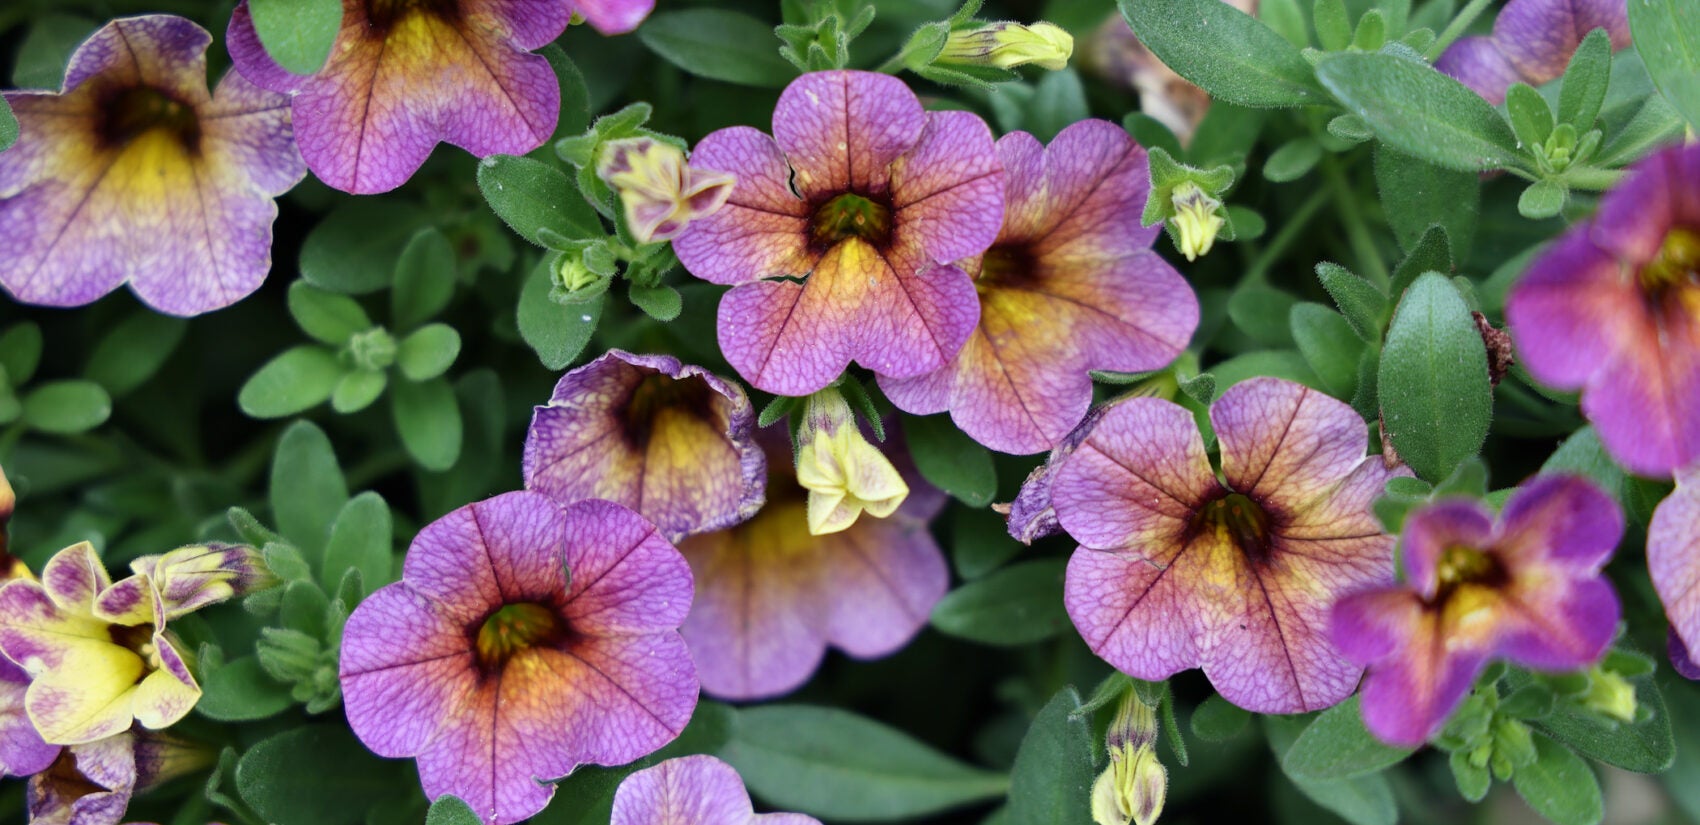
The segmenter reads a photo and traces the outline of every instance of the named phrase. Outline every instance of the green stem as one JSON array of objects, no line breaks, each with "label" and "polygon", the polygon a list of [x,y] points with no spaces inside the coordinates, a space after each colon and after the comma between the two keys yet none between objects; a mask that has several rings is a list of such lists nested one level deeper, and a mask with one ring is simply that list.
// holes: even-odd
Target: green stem
[{"label": "green stem", "polygon": [[1361,213],[1356,207],[1354,194],[1342,170],[1334,158],[1325,158],[1321,167],[1327,186],[1345,229],[1348,242],[1358,260],[1359,270],[1373,282],[1383,286],[1391,282],[1390,274],[1371,235]]},{"label": "green stem", "polygon": [[1291,213],[1278,231],[1247,269],[1246,281],[1254,283],[1260,283],[1272,265],[1293,244],[1315,214],[1328,201],[1330,194],[1325,188],[1314,192],[1295,210]]},{"label": "green stem", "polygon": [[1570,168],[1562,176],[1565,183],[1573,188],[1594,191],[1605,190],[1616,184],[1625,174],[1622,170],[1601,169],[1594,167],[1583,166]]},{"label": "green stem", "polygon": [[907,48],[903,48],[887,60],[873,71],[884,74],[899,74],[905,67],[905,62],[908,52]]},{"label": "green stem", "polygon": [[1423,56],[1431,63],[1436,59],[1455,41],[1459,38],[1490,4],[1492,0],[1471,0],[1430,46]]}]

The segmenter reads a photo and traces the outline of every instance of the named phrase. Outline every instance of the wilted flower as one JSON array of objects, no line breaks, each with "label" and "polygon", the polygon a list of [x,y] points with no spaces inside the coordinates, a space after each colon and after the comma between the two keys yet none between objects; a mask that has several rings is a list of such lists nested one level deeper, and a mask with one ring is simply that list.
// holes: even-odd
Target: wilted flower
[{"label": "wilted flower", "polygon": [[1520,81],[1536,87],[1560,77],[1585,36],[1597,27],[1608,31],[1614,51],[1630,45],[1626,0],[1509,0],[1495,19],[1491,36],[1462,37],[1435,61],[1436,68],[1454,77],[1495,105],[1502,103],[1511,84]]},{"label": "wilted flower", "polygon": [[[443,2],[400,2],[396,0],[344,0],[341,27],[324,67],[307,77],[286,71],[269,56],[256,33],[246,0],[236,5],[226,36],[235,68],[254,85],[290,95],[300,153],[317,177],[332,187],[358,194],[385,192],[402,184],[419,168],[439,141],[452,143],[479,157],[498,153],[523,154],[540,146],[558,126],[560,83],[545,57],[529,53],[555,40],[566,27],[572,12],[561,2],[474,0]],[[619,7],[619,2],[587,2],[586,7]]]},{"label": "wilted flower", "polygon": [[1004,21],[984,24],[976,27],[956,30],[950,33],[936,62],[944,64],[983,65],[1007,70],[1030,64],[1052,71],[1065,69],[1073,51],[1073,38],[1067,31],[1054,24],[1042,21],[1027,25]]},{"label": "wilted flower", "polygon": [[568,6],[576,17],[581,17],[602,34],[611,35],[627,33],[637,28],[653,9],[655,0],[568,0]]},{"label": "wilted flower", "polygon": [[261,554],[251,546],[214,544],[185,546],[161,555],[142,556],[131,562],[133,573],[149,578],[160,594],[167,619],[176,618],[204,607],[238,596],[276,585],[280,580],[265,564]]},{"label": "wilted flower", "polygon": [[[883,657],[901,648],[926,624],[932,609],[948,589],[949,575],[941,552],[926,526],[943,505],[943,495],[911,474],[906,481],[912,491],[901,507],[888,518],[862,518],[842,532],[819,536],[810,535],[806,492],[790,478],[785,435],[776,427],[762,433],[769,456],[768,502],[751,520],[719,532],[693,536],[679,544],[699,583],[695,603],[682,631],[694,657],[705,692],[728,699],[758,699],[784,694],[802,684],[817,668],[829,644],[857,658]],[[895,436],[886,446],[896,457]]]},{"label": "wilted flower", "polygon": [[407,553],[401,581],[381,588],[358,606],[345,626],[340,667],[348,723],[370,750],[387,757],[415,757],[426,797],[455,794],[487,823],[515,823],[543,810],[555,788],[540,781],[562,778],[581,764],[620,765],[652,752],[676,737],[692,715],[699,688],[688,652],[676,629],[692,603],[692,574],[676,550],[645,519],[617,504],[591,499],[564,508],[536,492],[513,492],[457,509],[421,530]]},{"label": "wilted flower", "polygon": [[91,544],[83,542],[61,550],[44,566],[40,582],[17,578],[0,587],[0,652],[27,671],[31,679],[24,698],[28,717],[45,741],[56,744],[78,744],[96,741],[129,729],[133,721],[152,729],[164,728],[186,715],[202,693],[165,623],[167,611],[150,579],[135,575],[113,584]]},{"label": "wilted flower", "polygon": [[1415,748],[1440,730],[1490,660],[1499,656],[1520,665],[1546,670],[1578,669],[1601,657],[1616,632],[1620,609],[1611,587],[1599,573],[1623,532],[1623,516],[1610,497],[1580,477],[1542,476],[1515,491],[1498,518],[1482,504],[1468,500],[1442,500],[1413,511],[1406,520],[1400,548],[1406,582],[1349,595],[1333,611],[1333,639],[1350,659],[1369,668],[1362,688],[1362,711],[1369,730],[1386,741]]},{"label": "wilted flower", "polygon": [[[0,655],[0,775],[25,776],[39,772],[49,766],[59,754],[62,746],[46,744],[36,730],[26,710],[25,699],[30,679],[27,671]],[[0,580],[35,579],[21,561],[14,560],[9,570],[0,575]],[[3,524],[0,524],[0,536],[4,535]],[[5,478],[0,474],[0,486]]]},{"label": "wilted flower", "polygon": [[1083,419],[1092,400],[1091,370],[1142,371],[1163,367],[1185,347],[1198,323],[1198,303],[1188,284],[1150,246],[1159,231],[1139,224],[1149,187],[1146,153],[1118,125],[1089,119],[1064,128],[1047,149],[1027,133],[1014,132],[997,141],[997,151],[1005,171],[1007,207],[1001,234],[985,255],[961,263],[974,276],[980,304],[979,325],[953,360],[939,371],[909,379],[881,378],[881,387],[896,406],[916,415],[949,411],[954,422],[978,442],[1007,453],[1034,453],[1056,445]]},{"label": "wilted flower", "polygon": [[523,463],[526,488],[547,495],[564,504],[597,497],[627,506],[653,522],[671,542],[694,533],[718,530],[749,518],[763,503],[766,469],[764,454],[753,441],[754,413],[742,387],[666,355],[637,355],[613,349],[590,364],[568,372],[560,379],[548,404],[536,407],[524,449]]},{"label": "wilted flower", "polygon": [[1186,668],[1200,667],[1225,700],[1260,713],[1291,713],[1326,708],[1352,693],[1361,672],[1328,640],[1328,610],[1338,595],[1392,582],[1394,539],[1383,532],[1369,508],[1391,474],[1378,456],[1365,457],[1367,427],[1348,405],[1297,384],[1268,377],[1244,381],[1227,390],[1209,409],[1221,450],[1221,481],[1213,471],[1191,411],[1166,400],[1134,396],[1105,411],[1076,449],[1056,466],[1050,478],[1051,501],[1061,527],[1082,544],[1069,563],[1064,593],[1068,612],[1090,648],[1119,669],[1140,679],[1161,680]]},{"label": "wilted flower", "polygon": [[1643,161],[1603,199],[1597,215],[1570,230],[1532,264],[1507,297],[1506,316],[1522,362],[1538,381],[1566,390],[1581,389],[1581,412],[1595,425],[1604,446],[1615,460],[1639,475],[1665,476],[1700,459],[1700,352],[1700,327],[1693,308],[1700,305],[1700,198],[1700,145],[1670,148]]},{"label": "wilted flower", "polygon": [[65,747],[51,766],[28,778],[27,803],[31,825],[115,825],[122,821],[132,795],[209,765],[214,760],[211,751],[167,736],[141,731],[127,731],[97,741]]},{"label": "wilted flower", "polygon": [[819,535],[841,531],[854,524],[864,510],[873,518],[885,518],[897,510],[910,492],[906,483],[888,458],[862,435],[855,417],[839,390],[829,387],[808,397],[796,436],[796,471],[798,483],[808,491],[807,517],[810,534]]},{"label": "wilted flower", "polygon": [[307,171],[292,141],[287,99],[258,88],[236,73],[227,73],[212,96],[207,93],[205,51],[212,37],[193,22],[167,14],[117,19],[98,30],[71,55],[61,92],[5,92],[22,130],[16,145],[0,155],[0,283],[21,302],[57,306],[87,305],[128,281],[141,300],[164,313],[193,315],[227,306],[255,291],[271,267],[271,227],[277,211],[273,198],[292,188]]},{"label": "wilted flower", "polygon": [[807,395],[832,383],[853,360],[884,376],[907,377],[933,371],[949,362],[973,330],[979,309],[971,279],[951,262],[983,253],[997,235],[1003,213],[1003,177],[988,128],[977,116],[961,111],[924,112],[917,97],[895,77],[856,70],[808,73],[787,86],[774,110],[772,139],[749,126],[723,129],[706,136],[696,147],[692,166],[734,174],[738,183],[724,209],[693,224],[673,242],[675,253],[695,277],[734,287],[720,301],[718,341],[730,364],[755,387],[778,394]]},{"label": "wilted flower", "polygon": [[613,141],[601,147],[596,173],[621,199],[627,223],[636,239],[643,243],[667,241],[682,232],[690,221],[707,217],[720,209],[732,192],[736,180],[729,174],[697,169],[687,164],[683,151],[671,144],[648,137],[640,137]]},{"label": "wilted flower", "polygon": [[655,766],[634,772],[623,780],[614,795],[611,825],[821,825],[814,817],[793,813],[755,814],[741,778],[731,766],[713,756],[695,755],[667,760]]}]

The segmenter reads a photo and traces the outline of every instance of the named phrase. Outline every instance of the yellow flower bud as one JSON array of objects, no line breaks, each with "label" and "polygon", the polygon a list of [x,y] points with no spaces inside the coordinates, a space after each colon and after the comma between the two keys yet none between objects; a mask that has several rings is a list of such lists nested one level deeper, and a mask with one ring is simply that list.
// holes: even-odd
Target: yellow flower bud
[{"label": "yellow flower bud", "polygon": [[991,66],[1005,70],[1029,64],[1053,71],[1065,68],[1073,52],[1073,38],[1067,31],[1051,23],[1041,21],[1028,26],[1010,22],[991,23],[975,28],[955,31],[950,34],[936,62]]},{"label": "yellow flower bud", "polygon": [[1173,191],[1172,198],[1175,214],[1170,220],[1179,237],[1178,247],[1190,262],[1208,253],[1225,222],[1219,214],[1221,202],[1206,193],[1194,183],[1187,181],[1177,185]]},{"label": "yellow flower bud", "polygon": [[1625,723],[1631,723],[1636,719],[1637,701],[1634,685],[1620,675],[1595,665],[1589,672],[1589,687],[1582,702],[1593,711]]},{"label": "yellow flower bud", "polygon": [[684,152],[672,144],[646,137],[615,140],[602,147],[596,173],[621,199],[628,227],[640,243],[661,242],[675,237],[694,219],[705,217],[720,209],[729,197],[734,185],[734,177],[725,173],[695,169],[687,165]]},{"label": "yellow flower bud", "polygon": [[1138,747],[1128,745],[1110,751],[1111,762],[1094,784],[1092,795],[1092,815],[1096,825],[1152,825],[1159,818],[1166,800],[1167,778],[1166,770],[1156,756],[1154,742]]},{"label": "yellow flower bud", "polygon": [[846,401],[836,388],[828,388],[809,397],[797,436],[796,467],[799,484],[808,490],[807,517],[810,534],[821,535],[841,531],[851,526],[864,511],[877,519],[891,515],[905,501],[910,489],[890,460],[863,436]]}]

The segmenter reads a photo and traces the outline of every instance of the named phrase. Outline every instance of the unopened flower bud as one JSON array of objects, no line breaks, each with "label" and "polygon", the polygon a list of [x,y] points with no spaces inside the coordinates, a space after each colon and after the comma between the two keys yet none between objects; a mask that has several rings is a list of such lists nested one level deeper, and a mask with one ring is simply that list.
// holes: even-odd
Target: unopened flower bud
[{"label": "unopened flower bud", "polygon": [[0,468],[0,559],[7,558],[8,543],[7,534],[7,525],[15,509],[16,496],[2,468]]},{"label": "unopened flower bud", "polygon": [[355,334],[349,339],[348,352],[356,366],[367,371],[383,371],[394,363],[397,353],[397,345],[393,336],[381,326],[377,326]]},{"label": "unopened flower bud", "polygon": [[647,136],[611,141],[602,147],[596,170],[599,177],[620,196],[628,226],[640,243],[662,242],[675,237],[693,220],[713,214],[726,204],[736,180],[729,174],[690,167],[682,150],[671,144]]},{"label": "unopened flower bud", "polygon": [[611,276],[595,272],[586,262],[583,255],[569,252],[561,256],[555,267],[549,298],[556,303],[567,305],[583,303],[601,296],[608,288],[612,280]]},{"label": "unopened flower bud", "polygon": [[1067,31],[1051,23],[1040,21],[1029,26],[1011,22],[997,22],[951,32],[941,52],[935,62],[943,64],[960,64],[990,66],[1006,70],[1029,64],[1053,71],[1065,68],[1073,52],[1073,38]]},{"label": "unopened flower bud", "polygon": [[841,531],[851,526],[864,511],[877,519],[891,515],[908,496],[909,488],[891,461],[864,437],[849,406],[837,388],[827,388],[809,397],[797,436],[796,469],[799,483],[808,490],[807,518],[810,534],[821,535]]},{"label": "unopened flower bud", "polygon": [[1135,691],[1129,690],[1123,695],[1116,714],[1106,734],[1106,744],[1111,762],[1093,785],[1091,805],[1094,821],[1099,825],[1152,825],[1160,816],[1166,799],[1167,773],[1156,754],[1157,724],[1154,708],[1144,702]]},{"label": "unopened flower bud", "polygon": [[1187,181],[1176,186],[1171,197],[1175,215],[1170,220],[1178,236],[1177,245],[1182,253],[1190,262],[1208,253],[1224,224],[1224,220],[1219,213],[1221,202],[1207,193],[1193,182]]},{"label": "unopened flower bud", "polygon": [[168,618],[175,618],[206,606],[277,585],[281,581],[265,563],[260,552],[249,546],[210,543],[182,547],[163,554],[139,557],[131,563],[132,572],[150,579],[159,593]]},{"label": "unopened flower bud", "polygon": [[1589,687],[1582,700],[1585,706],[1597,713],[1624,723],[1634,723],[1637,711],[1637,699],[1634,685],[1619,674],[1596,665],[1589,670]]}]

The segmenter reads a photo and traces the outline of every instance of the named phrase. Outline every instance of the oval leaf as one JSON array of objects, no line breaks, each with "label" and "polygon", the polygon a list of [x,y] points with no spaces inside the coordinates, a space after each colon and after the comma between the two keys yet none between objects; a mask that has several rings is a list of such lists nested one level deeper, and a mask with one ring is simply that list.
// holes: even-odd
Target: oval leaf
[{"label": "oval leaf", "polygon": [[962,586],[946,595],[933,610],[931,621],[934,627],[947,634],[990,645],[1011,646],[1027,644],[1047,639],[1068,628],[1070,623],[1063,601],[1063,577],[1066,560],[1047,559],[1013,565]]},{"label": "oval leaf", "polygon": [[721,9],[688,9],[653,14],[637,33],[648,48],[685,71],[703,77],[737,84],[780,89],[796,76],[796,68],[780,57],[772,26],[743,13]]},{"label": "oval leaf", "polygon": [[321,69],[329,55],[341,25],[343,10],[341,0],[249,0],[249,8],[254,28],[267,54],[280,66],[296,75],[313,75]]},{"label": "oval leaf", "polygon": [[1628,18],[1634,44],[1656,86],[1664,96],[1687,120],[1693,128],[1700,129],[1700,5],[1688,0],[1628,0]]},{"label": "oval leaf", "polygon": [[1446,478],[1459,463],[1476,454],[1484,442],[1492,414],[1493,399],[1485,347],[1467,306],[1450,281],[1437,273],[1428,273],[1416,279],[1401,301],[1390,328],[1381,360],[1378,382],[1383,421],[1401,457],[1421,477],[1434,483]]},{"label": "oval leaf", "polygon": [[604,229],[594,210],[580,196],[573,181],[552,165],[530,158],[505,155],[493,155],[480,161],[477,173],[477,184],[493,211],[519,235],[535,245],[546,246],[539,231],[546,230],[566,239],[583,239],[604,235]]},{"label": "oval leaf", "polygon": [[104,423],[111,414],[111,398],[99,384],[83,380],[66,380],[44,384],[32,390],[22,399],[22,415],[25,422],[37,430],[60,434],[74,434],[88,431]]},{"label": "oval leaf", "polygon": [[1075,715],[1082,702],[1074,687],[1064,687],[1036,715],[1021,743],[1012,770],[1006,821],[1011,825],[1073,825],[1092,822],[1092,814],[1089,802],[1095,775],[1093,767],[1094,743],[1088,714]]},{"label": "oval leaf", "polygon": [[989,504],[996,491],[996,473],[991,454],[952,424],[947,415],[923,417],[903,417],[903,426],[915,465],[927,481],[972,507],[983,507]]},{"label": "oval leaf", "polygon": [[421,383],[405,381],[396,382],[392,390],[392,409],[398,435],[410,455],[426,470],[443,471],[453,466],[460,453],[463,435],[462,421],[458,404],[452,388],[445,379],[437,378]]},{"label": "oval leaf", "polygon": [[268,362],[243,385],[238,396],[238,404],[245,414],[254,418],[278,418],[288,416],[318,405],[330,398],[345,370],[332,351],[317,345],[301,345],[285,351]]},{"label": "oval leaf", "polygon": [[1251,107],[1288,107],[1327,103],[1327,93],[1318,85],[1310,65],[1287,39],[1250,16],[1218,0],[1119,0],[1120,11],[1141,41],[1169,67],[1219,100]]},{"label": "oval leaf", "polygon": [[1345,779],[1378,772],[1407,758],[1414,750],[1386,745],[1369,732],[1362,721],[1359,697],[1354,696],[1321,713],[1299,736],[1284,758],[1283,767],[1289,775],[1303,779],[1322,780]]},{"label": "oval leaf", "polygon": [[1472,90],[1422,62],[1383,53],[1344,53],[1329,56],[1317,67],[1317,77],[1347,108],[1362,118],[1378,138],[1394,149],[1447,168],[1472,171],[1520,167],[1518,143],[1504,117]]}]

